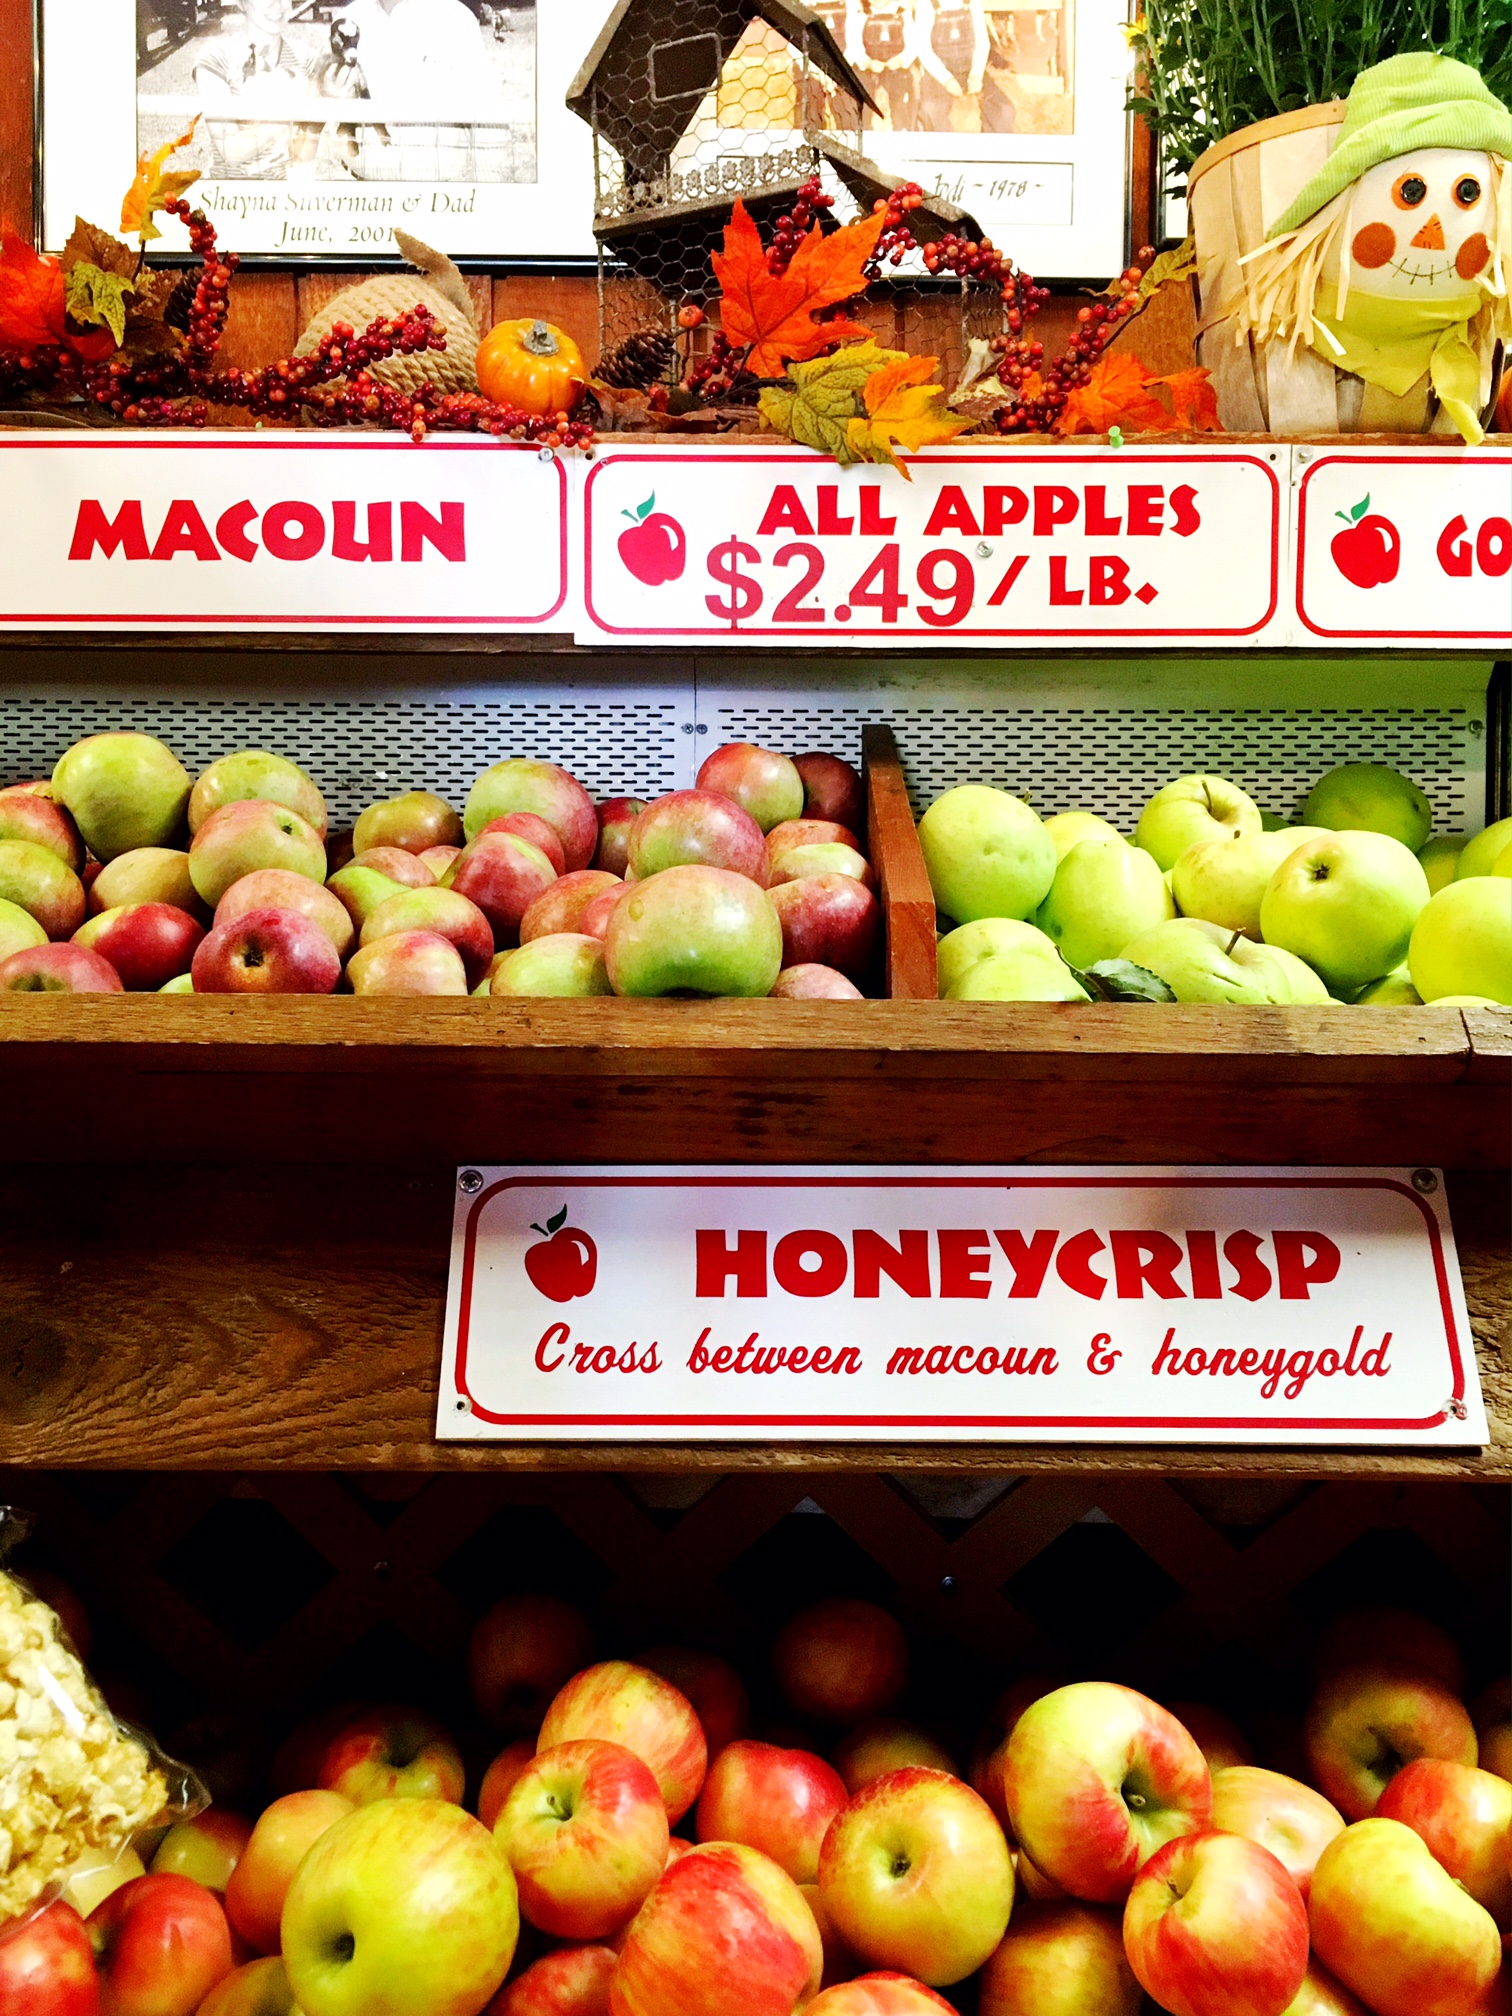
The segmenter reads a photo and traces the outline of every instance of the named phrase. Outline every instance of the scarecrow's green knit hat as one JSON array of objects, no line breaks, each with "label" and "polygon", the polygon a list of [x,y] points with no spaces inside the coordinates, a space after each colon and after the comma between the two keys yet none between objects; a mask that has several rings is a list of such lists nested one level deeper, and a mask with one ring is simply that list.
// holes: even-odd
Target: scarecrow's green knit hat
[{"label": "scarecrow's green knit hat", "polygon": [[1453,59],[1425,52],[1395,56],[1360,73],[1350,91],[1338,141],[1325,163],[1269,229],[1271,239],[1295,230],[1372,167],[1409,151],[1424,148],[1456,148],[1512,158],[1512,111],[1491,92],[1474,68]]}]

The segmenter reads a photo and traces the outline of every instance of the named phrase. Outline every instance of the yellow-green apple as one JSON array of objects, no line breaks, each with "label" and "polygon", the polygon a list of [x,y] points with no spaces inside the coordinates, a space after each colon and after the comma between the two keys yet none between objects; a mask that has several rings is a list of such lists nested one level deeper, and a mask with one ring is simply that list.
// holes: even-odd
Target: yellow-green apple
[{"label": "yellow-green apple", "polygon": [[289,1888],[282,1919],[282,1956],[299,2008],[311,2016],[476,2016],[503,1983],[520,1934],[516,1884],[506,1856],[492,1834],[458,1806],[442,1800],[401,1798],[375,1801],[335,1823],[309,1848]]},{"label": "yellow-green apple", "polygon": [[1183,917],[1164,922],[1138,935],[1124,946],[1121,957],[1165,980],[1180,1002],[1216,1005],[1284,1004],[1293,999],[1293,978],[1271,954],[1273,949],[1200,919]]},{"label": "yellow-green apple", "polygon": [[670,1824],[690,1809],[702,1786],[707,1766],[707,1742],[689,1700],[676,1688],[650,1669],[624,1661],[607,1661],[583,1669],[566,1682],[547,1708],[536,1743],[540,1752],[574,1740],[596,1740],[623,1745],[649,1766],[660,1788]]},{"label": "yellow-green apple", "polygon": [[1319,1792],[1291,1777],[1252,1764],[1227,1765],[1213,1770],[1212,1825],[1219,1830],[1241,1835],[1267,1849],[1287,1870],[1305,1899],[1310,1889],[1313,1869],[1324,1848],[1346,1825],[1338,1809]]},{"label": "yellow-green apple", "polygon": [[1020,1847],[1014,1851],[1017,1882],[1027,1897],[1035,1902],[1073,1902],[1064,1887],[1045,1875],[1032,1861],[1026,1852]]},{"label": "yellow-green apple", "polygon": [[252,1824],[244,1815],[213,1805],[202,1814],[172,1824],[156,1848],[149,1866],[153,1873],[172,1873],[185,1876],[222,1895],[246,1848],[253,1831]]},{"label": "yellow-green apple", "polygon": [[289,909],[264,908],[248,912],[212,929],[195,951],[191,969],[195,993],[233,992],[329,994],[335,989],[341,970],[339,957],[324,929],[309,918]]},{"label": "yellow-green apple", "polygon": [[1311,790],[1302,813],[1305,823],[1335,830],[1366,830],[1389,835],[1416,852],[1422,848],[1432,829],[1432,810],[1424,793],[1408,778],[1388,766],[1363,762],[1340,765],[1322,778]]},{"label": "yellow-green apple", "polygon": [[552,1699],[572,1675],[586,1666],[592,1657],[594,1636],[589,1620],[579,1608],[554,1594],[526,1593],[501,1597],[482,1614],[472,1630],[467,1657],[467,1679],[478,1716],[493,1730],[534,1736]]},{"label": "yellow-green apple", "polygon": [[1012,1835],[1007,1813],[1005,1777],[1008,1741],[1023,1712],[1036,1700],[1066,1684],[1072,1676],[1068,1672],[1040,1670],[1020,1675],[999,1694],[985,1717],[974,1740],[967,1780],[987,1801],[1002,1826]]},{"label": "yellow-green apple", "polygon": [[767,891],[782,930],[782,964],[787,967],[811,964],[825,965],[853,980],[866,975],[874,965],[882,929],[881,909],[870,887],[844,873],[820,872],[781,882]]},{"label": "yellow-green apple", "polygon": [[459,845],[439,844],[420,851],[416,858],[430,873],[434,881],[441,882],[446,871],[463,850]]},{"label": "yellow-green apple", "polygon": [[585,1945],[559,1949],[540,1958],[506,1985],[484,2016],[609,2016],[609,1985],[618,1957],[613,1948],[602,1945]]},{"label": "yellow-green apple", "polygon": [[1043,823],[1052,840],[1058,861],[1064,858],[1071,849],[1085,840],[1094,838],[1123,840],[1124,836],[1108,821],[1097,815],[1077,810],[1071,810],[1048,816]]},{"label": "yellow-green apple", "polygon": [[1060,857],[1051,890],[1035,914],[1035,922],[1072,966],[1081,967],[1118,956],[1130,939],[1175,915],[1175,906],[1161,871],[1149,854],[1115,836],[1085,838]]},{"label": "yellow-green apple", "polygon": [[1416,1667],[1438,1680],[1449,1692],[1462,1695],[1466,1678],[1464,1657],[1455,1639],[1444,1627],[1420,1613],[1395,1606],[1371,1606],[1341,1613],[1325,1630],[1312,1650],[1313,1676],[1319,1681],[1346,1667],[1375,1664]]},{"label": "yellow-green apple", "polygon": [[488,834],[501,832],[514,834],[545,853],[559,878],[567,872],[565,851],[555,829],[546,821],[535,814],[526,812],[506,813],[486,823],[473,838],[481,838]]},{"label": "yellow-green apple", "polygon": [[767,1857],[738,1843],[700,1846],[673,1861],[629,1928],[610,1985],[609,2016],[747,2016],[794,2016],[809,2005],[821,1979],[822,1947],[816,1923],[796,1884]]},{"label": "yellow-green apple", "polygon": [[86,906],[84,885],[80,879],[53,850],[34,841],[0,839],[0,896],[30,914],[52,940],[68,939],[84,920]]},{"label": "yellow-green apple", "polygon": [[913,1767],[885,1775],[851,1798],[830,1825],[821,1849],[818,1877],[821,1896],[842,1938],[858,1955],[876,1965],[904,1970],[935,1987],[952,1985],[978,1969],[999,1944],[1009,1921],[1014,1889],[1013,1865],[1003,1832],[984,1800],[952,1774]]},{"label": "yellow-green apple", "polygon": [[1409,969],[1405,962],[1386,975],[1368,985],[1353,997],[1355,1005],[1390,1006],[1423,1006],[1422,998],[1412,984]]},{"label": "yellow-green apple", "polygon": [[123,853],[101,868],[88,890],[88,908],[91,913],[128,903],[152,901],[170,903],[205,921],[211,915],[193,887],[187,850],[161,847],[143,847]]},{"label": "yellow-green apple", "polygon": [[326,860],[323,842],[317,829],[294,811],[270,800],[238,800],[211,814],[195,834],[189,850],[190,875],[199,896],[214,906],[237,879],[258,869],[281,868],[322,882],[326,876]]},{"label": "yellow-green apple", "polygon": [[1387,1785],[1374,1810],[1378,1816],[1400,1821],[1422,1837],[1441,1866],[1490,1914],[1504,1933],[1512,1927],[1512,1785],[1490,1772],[1454,1761],[1423,1757],[1406,1764]]},{"label": "yellow-green apple", "polygon": [[592,864],[595,869],[623,878],[628,862],[628,844],[630,831],[639,815],[646,809],[648,801],[632,796],[616,796],[605,801],[597,808],[598,838]]},{"label": "yellow-green apple", "polygon": [[[72,1906],[81,1918],[85,1918],[106,1897],[129,1881],[145,1873],[145,1866],[134,1848],[126,1847],[115,1853],[101,1848],[85,1850],[59,1877],[63,1899]],[[0,1997],[0,2009],[5,2006]]]},{"label": "yellow-green apple", "polygon": [[640,1653],[639,1663],[675,1685],[689,1700],[704,1732],[710,1765],[728,1745],[747,1734],[750,1718],[750,1701],[745,1685],[734,1665],[717,1654],[698,1648],[674,1644],[658,1644]]},{"label": "yellow-green apple", "polygon": [[1283,2016],[1370,2016],[1358,1999],[1329,1974],[1316,1959],[1310,1959],[1302,1984]]},{"label": "yellow-green apple", "polygon": [[70,812],[88,848],[104,864],[132,848],[166,845],[182,824],[190,796],[190,775],[163,742],[142,733],[113,731],[90,736],[71,746],[54,766],[52,796]]},{"label": "yellow-green apple", "polygon": [[1271,1853],[1243,1836],[1207,1830],[1170,1840],[1147,1862],[1136,1877],[1125,1907],[1123,1926],[1126,1953],[1138,1981],[1171,2016],[1283,2016],[1305,1979],[1309,1952],[1308,1910],[1292,1878]]},{"label": "yellow-green apple", "polygon": [[1474,1766],[1479,1752],[1473,1724],[1462,1702],[1439,1681],[1416,1667],[1383,1663],[1339,1668],[1322,1680],[1308,1707],[1304,1731],[1309,1767],[1316,1786],[1352,1822],[1372,1814],[1383,1791],[1402,1766],[1420,1757],[1440,1758]]},{"label": "yellow-green apple", "polygon": [[1187,1730],[1202,1751],[1213,1773],[1226,1766],[1250,1764],[1254,1761],[1252,1749],[1240,1728],[1232,1718],[1208,1704],[1178,1698],[1165,1704]]},{"label": "yellow-green apple", "polygon": [[553,864],[541,850],[515,833],[498,831],[478,835],[443,872],[442,887],[454,890],[474,903],[489,921],[497,948],[517,943],[520,922],[532,903],[557,879]]},{"label": "yellow-green apple", "polygon": [[15,951],[0,962],[0,991],[78,993],[124,992],[119,975],[106,960],[86,947],[67,943],[47,943]]},{"label": "yellow-green apple", "polygon": [[1203,919],[1256,940],[1261,937],[1260,912],[1263,895],[1273,875],[1298,848],[1328,836],[1323,828],[1293,828],[1271,833],[1251,834],[1197,843],[1182,854],[1170,872],[1170,888],[1182,915]]},{"label": "yellow-green apple", "polygon": [[335,1790],[359,1806],[381,1800],[400,1798],[444,1802],[461,1802],[465,1776],[459,1751],[442,1726],[422,1710],[403,1706],[379,1706],[356,1715],[332,1736],[319,1767],[318,1782],[322,1790]]},{"label": "yellow-green apple", "polygon": [[1469,839],[1468,835],[1461,833],[1434,836],[1416,851],[1429,883],[1430,891],[1435,893],[1455,878],[1460,857]]},{"label": "yellow-green apple", "polygon": [[632,884],[622,881],[614,887],[602,890],[591,899],[580,915],[576,928],[582,933],[604,939],[607,932],[608,921],[618,903],[627,893]]},{"label": "yellow-green apple", "polygon": [[843,842],[816,842],[787,848],[770,862],[767,886],[772,887],[805,878],[811,879],[831,874],[851,878],[869,889],[874,886],[875,878],[869,862],[857,849]]},{"label": "yellow-green apple", "polygon": [[1041,1903],[1017,1903],[1004,1939],[983,1967],[979,1989],[978,2016],[1139,2016],[1142,1994],[1126,1955],[1120,1922],[1114,1914],[1079,1902]]},{"label": "yellow-green apple", "polygon": [[1064,964],[1053,941],[1035,925],[1022,920],[985,918],[955,928],[939,940],[936,953],[940,998],[947,998],[951,990],[972,967],[988,958],[1026,951],[1038,956],[1057,972]]},{"label": "yellow-green apple", "polygon": [[508,759],[483,772],[470,788],[464,812],[464,833],[470,843],[491,820],[512,812],[534,812],[555,830],[562,845],[567,871],[585,868],[591,863],[598,842],[598,822],[592,802],[577,780],[557,765],[526,759]]},{"label": "yellow-green apple", "polygon": [[699,1842],[735,1841],[763,1851],[799,1885],[817,1882],[820,1847],[830,1823],[847,1801],[847,1790],[837,1771],[814,1753],[745,1739],[728,1744],[711,1765],[697,1805],[696,1831]]},{"label": "yellow-green apple", "polygon": [[1313,1949],[1319,1961],[1378,2016],[1467,2016],[1498,1976],[1502,1942],[1492,1917],[1443,1869],[1419,1835],[1398,1821],[1374,1816],[1351,1825],[1324,1850],[1314,1874],[1309,1903]]},{"label": "yellow-green apple", "polygon": [[1429,895],[1426,877],[1413,852],[1388,834],[1348,829],[1303,846],[1288,855],[1267,886],[1261,902],[1260,923],[1265,940],[1307,961],[1334,991],[1347,996],[1401,962]]},{"label": "yellow-green apple", "polygon": [[731,798],[754,819],[764,833],[784,821],[797,819],[805,811],[806,793],[802,777],[791,759],[751,743],[733,742],[714,750],[701,766],[696,781],[697,789]]},{"label": "yellow-green apple", "polygon": [[831,1759],[844,1784],[847,1795],[853,1795],[878,1778],[898,1769],[916,1766],[959,1776],[956,1760],[942,1742],[928,1730],[918,1724],[895,1718],[871,1717],[847,1732],[834,1748]]},{"label": "yellow-green apple", "polygon": [[1142,810],[1133,844],[1153,855],[1162,872],[1173,868],[1186,849],[1201,842],[1258,833],[1263,829],[1259,809],[1245,792],[1229,780],[1208,772],[1181,776],[1157,791]]},{"label": "yellow-green apple", "polygon": [[642,881],[676,866],[706,866],[738,874],[765,887],[768,871],[766,847],[761,828],[742,807],[723,794],[697,789],[672,792],[652,801],[632,825],[627,845],[627,872]]},{"label": "yellow-green apple", "polygon": [[1505,1779],[1512,1778],[1512,1681],[1505,1677],[1482,1690],[1470,1705],[1472,1718],[1479,1741],[1479,1767]]},{"label": "yellow-green apple", "polygon": [[366,919],[381,903],[402,892],[404,886],[376,870],[361,867],[350,862],[330,876],[324,885],[343,904],[355,929],[359,930]]},{"label": "yellow-green apple", "polygon": [[802,816],[837,823],[859,833],[865,820],[865,795],[861,777],[850,763],[830,752],[805,752],[792,759],[803,783],[804,795]]},{"label": "yellow-green apple", "polygon": [[709,997],[762,997],[769,993],[782,966],[782,928],[766,892],[747,876],[721,868],[689,865],[666,868],[615,896],[604,939],[609,978],[615,994],[646,997],[682,994]]},{"label": "yellow-green apple", "polygon": [[802,818],[783,822],[765,835],[770,880],[775,878],[772,873],[781,857],[792,850],[816,844],[841,844],[864,857],[864,850],[855,831],[835,822],[815,819]]},{"label": "yellow-green apple", "polygon": [[463,961],[453,941],[433,930],[409,930],[388,934],[360,948],[352,957],[346,972],[347,984],[353,994],[465,997],[470,991]]},{"label": "yellow-green apple", "polygon": [[329,1827],[355,1810],[352,1801],[335,1792],[310,1787],[278,1797],[263,1810],[225,1886],[225,1908],[231,1928],[255,1954],[276,1954],[279,1949],[281,1916],[288,1889],[305,1854]]},{"label": "yellow-green apple", "polygon": [[826,1988],[807,2008],[806,2016],[938,2016],[938,2011],[952,2012],[952,2005],[932,1990],[910,1976],[894,1972],[872,1972]]},{"label": "yellow-green apple", "polygon": [[962,785],[944,792],[932,802],[919,823],[919,839],[938,909],[959,925],[988,917],[1029,919],[1050,891],[1056,868],[1056,849],[1041,820],[1026,803],[1006,792],[984,785]]},{"label": "yellow-green apple", "polygon": [[781,969],[768,997],[775,999],[814,999],[853,1000],[865,998],[860,989],[848,978],[834,969],[815,962],[805,962]]},{"label": "yellow-green apple", "polygon": [[229,804],[241,801],[274,802],[295,812],[315,829],[323,843],[327,830],[327,812],[323,795],[308,774],[297,764],[272,752],[252,749],[235,752],[211,763],[195,782],[187,806],[189,832],[195,835],[212,816]]},{"label": "yellow-green apple", "polygon": [[281,869],[258,870],[235,881],[220,899],[214,914],[215,925],[224,924],[254,908],[290,908],[308,917],[325,931],[341,959],[348,957],[356,942],[352,919],[344,904],[332,890],[309,877]]},{"label": "yellow-green apple", "polygon": [[973,964],[949,989],[945,998],[954,1001],[1050,1001],[1083,1002],[1091,998],[1063,960],[1053,965],[1032,949],[1001,953]]},{"label": "yellow-green apple", "polygon": [[1500,1004],[1512,1003],[1512,883],[1503,877],[1483,876],[1453,882],[1430,899],[1417,918],[1408,947],[1407,960],[1414,986],[1427,1004],[1453,996],[1475,995]]},{"label": "yellow-green apple", "polygon": [[439,934],[454,946],[463,962],[469,988],[476,985],[487,970],[494,953],[492,928],[482,910],[456,889],[433,887],[404,889],[377,906],[362,923],[358,941],[364,949],[389,936],[413,931]]},{"label": "yellow-green apple", "polygon": [[238,1967],[223,1979],[200,2006],[195,2016],[300,2016],[280,1957],[263,1957]]},{"label": "yellow-green apple", "polygon": [[436,845],[462,845],[464,837],[461,818],[445,799],[427,790],[412,790],[370,805],[360,814],[353,831],[354,854],[376,847],[398,847],[419,856]]},{"label": "yellow-green apple", "polygon": [[521,946],[543,936],[579,931],[582,914],[595,897],[607,890],[621,890],[625,885],[620,877],[604,870],[588,869],[561,876],[530,904],[520,920],[519,937]]},{"label": "yellow-green apple", "polygon": [[48,942],[46,932],[40,923],[27,911],[8,899],[0,896],[0,961],[14,952],[40,945]]},{"label": "yellow-green apple", "polygon": [[85,1924],[102,1983],[102,2009],[110,2016],[192,2016],[215,1985],[233,1970],[231,1934],[220,1901],[208,1888],[182,1875],[148,1873],[110,1893],[91,1913]]},{"label": "yellow-green apple", "polygon": [[479,1820],[492,1831],[513,1787],[536,1755],[535,1740],[533,1736],[520,1738],[504,1747],[489,1764],[480,1785],[477,1807]]},{"label": "yellow-green apple", "polygon": [[380,846],[353,853],[350,865],[376,870],[404,888],[423,888],[435,886],[437,877],[419,855],[395,846]]},{"label": "yellow-green apple", "polygon": [[909,1676],[909,1652],[903,1629],[896,1619],[880,1606],[857,1598],[828,1598],[798,1611],[779,1631],[772,1650],[772,1668],[783,1697],[795,1712],[823,1723],[845,1727],[893,1708],[905,1692]]},{"label": "yellow-green apple", "polygon": [[24,840],[47,847],[77,874],[82,870],[85,856],[83,842],[75,823],[63,806],[49,797],[23,787],[0,788],[0,840]]},{"label": "yellow-green apple", "polygon": [[669,1823],[658,1785],[648,1766],[620,1743],[577,1739],[538,1752],[512,1788],[493,1830],[515,1873],[522,1917],[551,1936],[593,1942],[619,1930],[629,1922],[661,1877],[667,1860]]},{"label": "yellow-green apple", "polygon": [[72,942],[96,951],[116,969],[127,991],[157,992],[168,980],[190,971],[195,952],[206,935],[202,926],[186,912],[165,903],[142,903],[116,907],[87,918],[73,935]]},{"label": "yellow-green apple", "polygon": [[1501,852],[1512,839],[1512,819],[1504,818],[1486,827],[1479,833],[1468,838],[1460,854],[1456,870],[1456,879],[1471,879],[1490,875]]},{"label": "yellow-green apple", "polygon": [[1004,1773],[1005,1795],[1012,1832],[1039,1869],[1073,1896],[1091,1902],[1116,1903],[1125,1898],[1140,1866],[1168,1841],[1209,1827],[1212,1792],[1209,1768],[1197,1743],[1168,1711],[1134,1690],[1103,1682],[1078,1682],[1043,1696],[1024,1709],[1009,1738]]},{"label": "yellow-green apple", "polygon": [[608,995],[612,992],[606,966],[604,941],[586,934],[565,931],[536,938],[505,954],[492,972],[488,990],[493,996],[508,998],[584,998]]},{"label": "yellow-green apple", "polygon": [[40,1911],[9,1926],[0,1937],[0,2009],[7,2016],[101,2016],[101,1993],[93,1949],[82,1919],[70,1903],[58,1898]]}]

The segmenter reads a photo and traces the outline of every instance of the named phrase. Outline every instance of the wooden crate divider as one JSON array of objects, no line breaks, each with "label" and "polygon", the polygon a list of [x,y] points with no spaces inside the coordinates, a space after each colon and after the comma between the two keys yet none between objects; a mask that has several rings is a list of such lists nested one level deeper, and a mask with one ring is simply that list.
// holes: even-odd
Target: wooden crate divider
[{"label": "wooden crate divider", "polygon": [[916,830],[897,744],[891,726],[870,723],[863,728],[863,760],[866,789],[869,845],[879,882],[886,927],[886,995],[893,1000],[934,1000],[938,997],[935,904]]}]

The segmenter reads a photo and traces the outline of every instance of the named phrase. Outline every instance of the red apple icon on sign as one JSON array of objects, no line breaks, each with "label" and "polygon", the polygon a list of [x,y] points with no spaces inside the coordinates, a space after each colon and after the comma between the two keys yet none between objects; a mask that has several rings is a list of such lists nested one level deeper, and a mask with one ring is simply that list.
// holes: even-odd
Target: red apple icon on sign
[{"label": "red apple icon on sign", "polygon": [[1364,589],[1391,582],[1397,575],[1400,558],[1400,538],[1394,523],[1379,515],[1369,513],[1369,494],[1347,512],[1339,511],[1334,514],[1345,522],[1346,529],[1333,537],[1331,544],[1332,557],[1340,572],[1355,586]]},{"label": "red apple icon on sign", "polygon": [[533,1223],[530,1229],[541,1234],[545,1242],[527,1249],[524,1260],[527,1275],[539,1292],[556,1302],[565,1302],[592,1291],[596,1279],[597,1255],[595,1243],[587,1233],[566,1226],[567,1210],[565,1206],[548,1220],[545,1226]]},{"label": "red apple icon on sign", "polygon": [[631,520],[631,528],[619,536],[618,549],[622,561],[635,578],[644,584],[654,586],[678,579],[683,574],[685,563],[685,538],[681,525],[667,514],[655,511],[654,493],[633,511],[625,511],[620,514]]}]

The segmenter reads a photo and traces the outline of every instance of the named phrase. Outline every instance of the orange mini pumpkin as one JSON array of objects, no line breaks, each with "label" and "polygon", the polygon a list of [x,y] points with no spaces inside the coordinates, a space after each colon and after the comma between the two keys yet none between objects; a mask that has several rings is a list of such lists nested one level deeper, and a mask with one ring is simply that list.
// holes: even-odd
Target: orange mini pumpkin
[{"label": "orange mini pumpkin", "polygon": [[532,415],[547,416],[572,410],[589,376],[578,345],[562,330],[541,320],[528,317],[498,322],[489,331],[477,351],[477,380],[483,395],[495,403],[513,405]]}]

